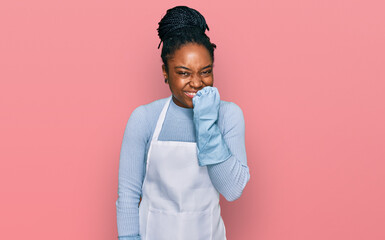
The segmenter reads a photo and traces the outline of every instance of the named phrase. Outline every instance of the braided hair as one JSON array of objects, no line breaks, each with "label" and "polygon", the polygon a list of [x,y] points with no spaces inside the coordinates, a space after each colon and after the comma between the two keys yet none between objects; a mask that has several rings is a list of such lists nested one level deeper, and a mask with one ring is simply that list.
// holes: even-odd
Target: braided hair
[{"label": "braided hair", "polygon": [[173,56],[174,52],[184,45],[190,43],[195,43],[204,46],[208,50],[213,62],[214,60],[214,50],[217,46],[213,43],[211,43],[209,37],[205,33],[206,29],[209,30],[204,17],[196,10],[185,6],[178,6],[167,10],[166,14],[159,23],[158,34],[160,41],[158,49],[163,41],[163,45],[161,55],[162,60],[165,66],[166,71],[168,72],[168,66],[167,61]]}]

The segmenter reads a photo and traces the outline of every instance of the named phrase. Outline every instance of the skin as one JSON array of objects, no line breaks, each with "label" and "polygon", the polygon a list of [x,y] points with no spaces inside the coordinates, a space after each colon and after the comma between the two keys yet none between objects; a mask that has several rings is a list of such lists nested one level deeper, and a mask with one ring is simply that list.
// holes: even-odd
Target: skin
[{"label": "skin", "polygon": [[193,108],[192,96],[187,93],[195,93],[207,86],[213,86],[213,62],[208,50],[202,45],[194,43],[189,43],[184,45],[173,53],[175,54],[168,60],[168,73],[166,70],[164,64],[162,67],[163,73],[172,94],[172,98],[175,104],[181,107],[188,108]]}]

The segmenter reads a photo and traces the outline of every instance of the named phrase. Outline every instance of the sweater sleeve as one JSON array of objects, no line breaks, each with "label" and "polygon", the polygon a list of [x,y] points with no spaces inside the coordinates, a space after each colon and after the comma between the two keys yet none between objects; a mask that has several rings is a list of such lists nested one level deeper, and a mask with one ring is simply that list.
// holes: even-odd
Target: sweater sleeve
[{"label": "sweater sleeve", "polygon": [[209,175],[214,186],[228,201],[234,201],[240,197],[250,177],[249,170],[247,163],[245,144],[245,125],[242,111],[236,104],[227,102],[227,104],[221,104],[222,112],[221,127],[224,140],[231,152],[231,157],[220,163],[211,165],[207,165]]},{"label": "sweater sleeve", "polygon": [[129,119],[126,126],[123,138],[120,155],[119,170],[118,198],[116,202],[117,219],[117,223],[119,239],[140,239],[139,234],[139,209],[138,207],[142,190],[141,188],[145,172],[145,152],[149,133],[147,128],[145,112],[142,105],[134,110]]}]

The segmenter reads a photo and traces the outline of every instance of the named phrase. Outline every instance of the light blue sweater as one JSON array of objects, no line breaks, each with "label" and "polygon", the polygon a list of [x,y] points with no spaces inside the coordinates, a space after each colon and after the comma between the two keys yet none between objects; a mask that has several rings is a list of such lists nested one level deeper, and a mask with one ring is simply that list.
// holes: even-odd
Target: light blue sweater
[{"label": "light blue sweater", "polygon": [[[153,102],[149,104],[140,106],[133,111],[127,123],[123,138],[120,156],[119,175],[118,198],[116,202],[118,235],[120,240],[139,240],[139,201],[142,193],[141,189],[145,174],[147,154],[159,115],[168,98],[164,98]],[[230,149],[232,156],[224,162],[207,166],[208,172],[214,187],[229,201],[233,201],[240,197],[244,188],[250,177],[246,157],[244,132],[245,128],[242,110],[236,104],[229,102],[221,101],[217,124],[229,149]],[[172,100],[167,112],[163,126],[159,136],[159,141],[172,141],[195,142],[195,134],[193,120],[193,109],[179,107]]]}]

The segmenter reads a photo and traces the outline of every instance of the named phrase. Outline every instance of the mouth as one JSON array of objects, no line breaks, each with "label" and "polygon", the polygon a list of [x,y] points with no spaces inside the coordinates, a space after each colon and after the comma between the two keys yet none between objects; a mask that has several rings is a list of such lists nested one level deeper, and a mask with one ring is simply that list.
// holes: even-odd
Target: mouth
[{"label": "mouth", "polygon": [[186,96],[187,95],[189,98],[193,98],[196,94],[198,92],[188,92],[186,91],[184,92]]}]

